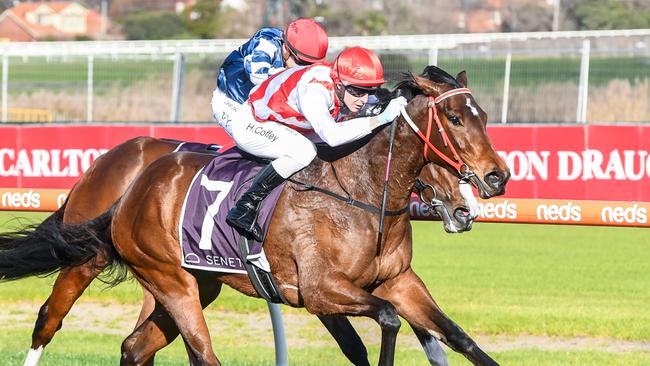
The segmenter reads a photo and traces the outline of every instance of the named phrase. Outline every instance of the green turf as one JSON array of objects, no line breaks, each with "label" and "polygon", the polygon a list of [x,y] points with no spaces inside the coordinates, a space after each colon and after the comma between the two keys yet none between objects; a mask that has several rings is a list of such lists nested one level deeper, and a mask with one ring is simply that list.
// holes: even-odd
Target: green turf
[{"label": "green turf", "polygon": [[427,283],[431,292],[449,314],[466,326],[483,333],[520,333],[571,336],[603,336],[623,339],[650,340],[650,312],[644,310],[650,301],[650,233],[645,228],[621,228],[494,224],[477,224],[471,232],[456,236],[432,234],[429,223],[415,222],[414,229],[416,246],[413,267]]},{"label": "green turf", "polygon": [[[440,223],[414,222],[414,253],[413,268],[421,276],[436,300],[449,316],[471,334],[515,336],[524,335],[597,338],[646,342],[650,341],[650,264],[650,236],[647,229],[477,223],[471,232],[460,235],[443,234]],[[606,352],[596,349],[566,351],[523,349],[489,353],[504,365],[650,365],[650,352]],[[115,364],[120,342],[127,335],[65,332],[56,337],[48,350],[47,365],[82,364],[104,365]],[[323,335],[314,318],[297,331],[308,346],[290,347],[290,359],[298,365],[346,364],[340,354]],[[224,363],[234,365],[272,364],[273,354],[268,340],[258,349],[247,348],[246,344],[225,335],[213,334],[213,343]],[[0,339],[0,365],[20,362],[28,346],[31,323],[17,324],[11,320],[21,314],[8,312]],[[0,284],[0,306],[8,310],[16,302],[41,303],[49,293],[53,278],[25,280]],[[266,306],[263,302],[246,298],[227,288],[206,314],[209,322],[221,317],[225,309],[229,311],[229,322],[237,324],[237,314],[266,313]],[[94,286],[82,299],[89,301],[132,304],[140,302],[140,290],[131,282],[106,291]],[[397,357],[399,365],[418,365],[427,363],[423,353],[416,348],[401,347]],[[161,365],[184,363],[184,348],[177,342],[160,356]],[[368,343],[371,359],[377,359],[377,339]],[[451,354],[451,365],[468,365],[462,357]],[[400,337],[414,338],[408,326],[403,325]],[[0,227],[5,227],[10,215],[0,212]],[[302,309],[288,312],[305,314]],[[81,342],[83,347],[70,347]]]},{"label": "green turf", "polygon": [[[641,366],[650,364],[650,354],[642,352],[620,353],[611,353],[592,350],[584,351],[547,351],[536,349],[526,349],[514,351],[492,352],[493,358],[503,365],[516,366],[583,366],[587,365],[628,366]],[[78,332],[57,337],[46,349],[40,365],[47,366],[95,365],[93,366],[114,365],[119,364],[119,348],[122,336],[100,336],[92,333]],[[213,344],[217,349],[218,356],[224,365],[247,366],[274,365],[273,349],[269,346],[248,346],[244,340],[238,347],[218,348],[220,336],[214,336]],[[289,347],[289,364],[305,366],[340,365],[349,365],[337,348],[332,346],[319,347]],[[29,345],[24,341],[30,337],[28,331],[18,332],[11,331],[0,334],[0,366],[22,364]],[[183,365],[188,363],[182,342],[177,341],[157,355],[156,365]],[[420,365],[428,364],[422,351],[412,348],[397,350],[396,364],[401,366]],[[468,361],[458,354],[449,353],[450,365],[470,365]],[[378,359],[378,347],[369,346],[369,358],[373,364]]]}]

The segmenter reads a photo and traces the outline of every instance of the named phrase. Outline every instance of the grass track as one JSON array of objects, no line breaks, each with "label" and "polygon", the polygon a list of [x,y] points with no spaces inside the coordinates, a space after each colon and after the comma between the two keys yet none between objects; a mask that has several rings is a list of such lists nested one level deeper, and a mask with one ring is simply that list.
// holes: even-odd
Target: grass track
[{"label": "grass track", "polygon": [[[470,233],[454,236],[443,234],[439,223],[414,222],[414,267],[442,308],[471,335],[513,337],[515,343],[519,335],[531,335],[557,337],[589,337],[650,343],[650,315],[647,309],[650,299],[650,233],[645,229],[492,224],[478,223]],[[52,277],[0,284],[0,317],[4,329],[0,336],[0,365],[21,363],[27,349],[37,309],[49,293]],[[43,365],[116,365],[120,342],[129,331],[128,326],[118,330],[86,332],[65,328],[47,349]],[[594,347],[580,350],[550,350],[525,348],[489,353],[503,365],[650,365],[650,352],[606,352]],[[225,365],[272,365],[273,356],[269,330],[253,335],[245,342],[245,330],[232,334],[219,334],[223,327],[212,330],[215,348]],[[297,324],[287,324],[288,332],[295,332],[300,344],[289,344],[292,365],[344,365],[345,361],[314,319]],[[264,314],[267,308],[263,302],[244,298],[228,290],[205,313],[211,325],[223,320],[235,330],[237,325],[250,328],[242,319],[248,314]],[[141,294],[134,284],[128,283],[107,291],[92,287],[82,300],[102,304],[122,303],[136,310]],[[413,340],[412,331],[404,324],[399,339],[397,365],[426,365],[426,359]],[[158,358],[162,365],[186,364],[183,345],[177,341]],[[361,333],[369,347],[372,361],[377,359],[379,333],[373,323],[358,323],[371,330]],[[451,365],[469,365],[464,358],[450,352]],[[8,214],[0,215],[0,228],[7,228]],[[303,310],[287,309],[286,315],[304,314]],[[34,308],[23,315],[25,305]],[[231,313],[223,317],[224,309]]]}]

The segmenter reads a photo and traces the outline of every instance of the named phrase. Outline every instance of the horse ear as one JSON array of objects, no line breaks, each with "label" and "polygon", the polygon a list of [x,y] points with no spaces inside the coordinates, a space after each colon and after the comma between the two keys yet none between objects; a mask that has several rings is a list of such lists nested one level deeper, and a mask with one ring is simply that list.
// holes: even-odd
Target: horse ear
[{"label": "horse ear", "polygon": [[456,76],[456,80],[464,87],[467,87],[468,84],[466,72],[467,71],[463,70]]},{"label": "horse ear", "polygon": [[417,85],[425,94],[430,96],[439,95],[442,93],[442,89],[441,85],[430,80],[426,78],[415,75],[413,75],[413,80]]}]

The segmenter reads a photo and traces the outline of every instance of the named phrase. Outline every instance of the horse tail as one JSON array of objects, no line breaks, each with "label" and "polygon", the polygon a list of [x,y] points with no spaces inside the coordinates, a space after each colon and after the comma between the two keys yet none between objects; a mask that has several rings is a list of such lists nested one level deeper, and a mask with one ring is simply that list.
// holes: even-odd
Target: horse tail
[{"label": "horse tail", "polygon": [[[123,265],[113,245],[111,235],[111,226],[115,205],[111,209],[94,219],[81,224],[63,224],[58,211],[39,224],[35,225],[30,225],[18,231],[0,234],[0,280],[15,280],[31,276],[46,276],[54,273],[65,267],[79,266],[95,259],[101,253],[102,263],[93,263],[100,271],[105,267],[117,264]],[[122,282],[126,277],[125,270],[112,281],[103,281],[112,285]]]}]

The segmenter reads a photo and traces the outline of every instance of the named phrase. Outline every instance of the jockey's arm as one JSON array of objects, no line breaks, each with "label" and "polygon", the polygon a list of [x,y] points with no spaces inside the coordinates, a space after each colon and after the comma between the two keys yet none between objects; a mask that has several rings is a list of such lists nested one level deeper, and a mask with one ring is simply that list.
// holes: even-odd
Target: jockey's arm
[{"label": "jockey's arm", "polygon": [[283,67],[275,67],[273,66],[275,54],[279,51],[281,56],[281,43],[279,39],[271,38],[260,38],[252,53],[244,57],[244,67],[252,83],[256,85],[261,83],[271,76],[285,69]]},{"label": "jockey's arm", "polygon": [[337,123],[330,113],[328,106],[333,106],[332,93],[325,88],[322,84],[316,83],[311,83],[298,93],[299,108],[316,133],[324,142],[333,147],[348,143],[361,138],[372,132],[373,129],[380,124],[376,116],[355,118],[343,122]]}]

